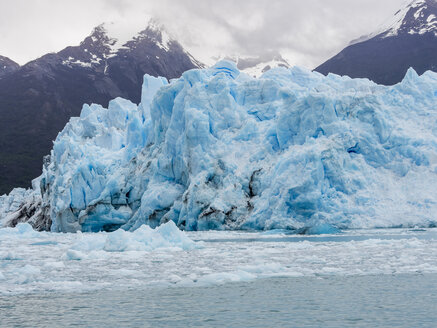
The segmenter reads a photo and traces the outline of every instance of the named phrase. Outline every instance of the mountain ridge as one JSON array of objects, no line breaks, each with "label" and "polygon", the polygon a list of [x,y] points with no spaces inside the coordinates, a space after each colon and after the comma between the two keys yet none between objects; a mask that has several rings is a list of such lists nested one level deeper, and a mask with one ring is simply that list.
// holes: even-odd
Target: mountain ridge
[{"label": "mountain ridge", "polygon": [[401,81],[410,66],[420,74],[428,70],[437,71],[437,2],[433,0],[415,0],[395,13],[394,17],[385,23],[375,32],[352,41],[345,49],[319,66],[314,70],[324,74],[333,73],[341,75],[347,75],[354,78],[368,78],[379,84],[392,85]]},{"label": "mountain ridge", "polygon": [[14,61],[7,57],[3,56],[0,55],[0,78],[19,69],[20,67],[20,65]]},{"label": "mountain ridge", "polygon": [[270,69],[279,67],[290,68],[291,66],[282,56],[279,52],[270,51],[260,55],[256,56],[233,55],[221,56],[212,59],[216,61],[225,60],[234,62],[239,70],[253,77],[260,77],[264,73]]},{"label": "mountain ridge", "polygon": [[130,37],[120,45],[109,33],[104,24],[98,26],[77,46],[69,46],[56,53],[50,53],[31,61],[0,78],[0,142],[0,194],[8,192],[15,186],[26,187],[30,185],[30,181],[39,174],[41,167],[41,158],[49,153],[54,139],[71,117],[79,115],[83,103],[96,103],[107,104],[109,100],[118,97],[123,97],[138,103],[141,96],[140,87],[145,73],[155,76],[163,76],[170,79],[179,77],[185,70],[202,67],[182,46],[178,41],[170,37],[164,28],[150,20],[147,26]]}]

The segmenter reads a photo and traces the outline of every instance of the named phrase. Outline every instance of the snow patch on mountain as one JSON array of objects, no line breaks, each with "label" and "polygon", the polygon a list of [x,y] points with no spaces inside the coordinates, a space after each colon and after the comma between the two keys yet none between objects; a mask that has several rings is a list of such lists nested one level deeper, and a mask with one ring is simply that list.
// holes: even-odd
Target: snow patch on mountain
[{"label": "snow patch on mountain", "polygon": [[376,31],[368,35],[363,36],[350,42],[351,45],[369,40],[377,36],[384,38],[396,36],[402,33],[415,34],[421,35],[427,33],[434,33],[437,37],[437,2],[434,0],[416,0],[403,6],[400,10],[396,12],[394,16],[381,25]]},{"label": "snow patch on mountain", "polygon": [[214,63],[221,60],[226,60],[234,62],[239,70],[253,77],[257,78],[266,72],[271,69],[280,67],[285,68],[290,68],[289,64],[279,53],[273,52],[268,53],[257,56],[228,55],[224,56],[224,55],[213,59]]},{"label": "snow patch on mountain", "polygon": [[17,63],[11,60],[10,58],[6,57],[0,55],[0,78],[3,76],[13,72],[19,69],[20,65]]},{"label": "snow patch on mountain", "polygon": [[156,26],[155,22],[149,17],[145,17],[144,21],[136,21],[122,20],[104,23],[100,25],[106,36],[108,36],[109,42],[106,43],[110,48],[112,53],[117,53],[120,48],[124,47],[128,41],[132,40],[139,35],[140,31],[144,31],[147,26]]},{"label": "snow patch on mountain", "polygon": [[79,54],[79,58],[70,56],[61,63],[65,65],[70,66],[92,67],[105,63],[107,59],[117,56],[121,50],[128,50],[134,47],[140,42],[145,39],[150,39],[161,49],[166,52],[170,51],[170,45],[174,40],[166,30],[164,26],[152,18],[148,17],[140,21],[118,21],[102,23],[93,30],[92,34],[81,43],[81,47],[84,50]]},{"label": "snow patch on mountain", "polygon": [[288,68],[290,67],[288,63],[284,60],[272,59],[273,60],[258,63],[258,64],[241,69],[241,71],[253,77],[260,77],[266,72],[271,69],[276,68],[282,67],[283,68]]}]

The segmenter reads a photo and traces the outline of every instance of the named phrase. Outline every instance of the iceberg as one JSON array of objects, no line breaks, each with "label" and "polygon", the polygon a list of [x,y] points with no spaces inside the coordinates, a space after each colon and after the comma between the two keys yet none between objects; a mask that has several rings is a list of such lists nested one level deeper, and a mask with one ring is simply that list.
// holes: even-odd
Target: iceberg
[{"label": "iceberg", "polygon": [[172,81],[145,75],[140,105],[121,98],[112,100],[107,109],[99,105],[84,105],[80,117],[72,118],[57,138],[50,155],[44,159],[43,174],[33,181],[33,188],[28,190],[17,189],[0,198],[0,223],[4,226],[13,226],[20,222],[28,222],[38,230],[50,230],[56,232],[135,230],[145,224],[153,228],[172,220],[182,230],[259,230],[286,229],[301,233],[330,233],[349,228],[400,227],[431,227],[437,225],[437,73],[427,72],[420,77],[411,68],[401,83],[393,86],[378,85],[366,79],[352,79],[331,74],[327,76],[298,67],[272,69],[257,79],[240,72],[232,62],[222,61],[210,68],[190,70]]},{"label": "iceberg", "polygon": [[127,232],[121,229],[107,234],[89,234],[85,235],[73,245],[66,252],[62,257],[65,260],[78,260],[87,259],[94,256],[98,257],[100,252],[116,252],[139,251],[148,252],[156,250],[190,250],[197,249],[202,247],[202,243],[197,243],[192,240],[176,227],[175,223],[170,221],[154,229],[144,225],[132,232]]}]

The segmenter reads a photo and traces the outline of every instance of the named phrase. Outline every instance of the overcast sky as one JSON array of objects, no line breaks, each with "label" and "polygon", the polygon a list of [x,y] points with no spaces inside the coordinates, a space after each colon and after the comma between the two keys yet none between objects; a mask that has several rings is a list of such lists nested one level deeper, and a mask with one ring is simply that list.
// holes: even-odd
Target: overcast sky
[{"label": "overcast sky", "polygon": [[218,0],[21,0],[0,0],[0,54],[23,64],[48,52],[58,51],[69,45],[76,45],[89,34],[93,27],[105,21],[124,20],[137,21],[148,15],[155,17],[165,25],[171,34],[179,40],[196,57],[204,61],[213,56],[234,54],[255,55],[271,50],[279,51],[290,63],[313,68],[334,55],[347,45],[350,40],[373,31],[405,4],[406,0]]}]

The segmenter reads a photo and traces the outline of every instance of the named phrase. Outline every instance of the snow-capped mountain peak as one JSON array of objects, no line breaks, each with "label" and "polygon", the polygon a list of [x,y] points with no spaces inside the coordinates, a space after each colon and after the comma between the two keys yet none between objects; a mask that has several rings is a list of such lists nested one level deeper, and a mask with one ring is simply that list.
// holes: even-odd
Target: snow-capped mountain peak
[{"label": "snow-capped mountain peak", "polygon": [[153,43],[163,51],[168,52],[170,49],[170,44],[175,41],[165,29],[163,25],[150,17],[138,23],[120,21],[114,22],[106,22],[101,24],[94,28],[91,34],[80,43],[79,49],[74,54],[70,54],[62,63],[69,66],[76,65],[87,67],[97,66],[104,63],[108,59],[116,56],[122,50],[129,50],[135,48],[138,43],[147,39]]},{"label": "snow-capped mountain peak", "polygon": [[154,40],[162,49],[169,50],[169,44],[174,38],[170,36],[165,27],[154,18],[147,18],[147,19],[136,24],[131,22],[126,23],[125,21],[109,22],[101,24],[96,29],[103,31],[107,38],[106,42],[112,53],[116,53],[119,49],[128,48],[127,44],[131,41],[137,41],[148,37]]},{"label": "snow-capped mountain peak", "polygon": [[228,60],[236,63],[239,70],[253,77],[260,77],[264,73],[270,69],[279,67],[290,68],[290,64],[282,57],[280,53],[276,52],[268,52],[258,56],[251,56],[233,55],[221,56],[213,58],[214,63],[221,60]]},{"label": "snow-capped mountain peak", "polygon": [[368,40],[376,36],[383,38],[395,36],[406,33],[412,35],[417,34],[421,35],[427,33],[433,33],[437,36],[437,0],[415,0],[407,3],[399,10],[394,15],[394,16],[381,25],[376,31],[368,35],[363,36],[351,42],[351,45]]},{"label": "snow-capped mountain peak", "polygon": [[4,75],[8,74],[18,69],[19,68],[19,64],[6,57],[0,55],[0,77]]}]

